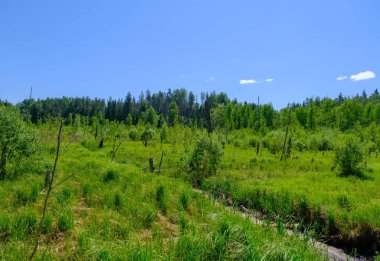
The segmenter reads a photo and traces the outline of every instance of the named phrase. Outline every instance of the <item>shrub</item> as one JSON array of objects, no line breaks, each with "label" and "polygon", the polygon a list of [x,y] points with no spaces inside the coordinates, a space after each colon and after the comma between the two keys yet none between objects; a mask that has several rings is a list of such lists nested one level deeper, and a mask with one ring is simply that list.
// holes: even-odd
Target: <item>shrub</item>
[{"label": "shrub", "polygon": [[42,228],[42,233],[46,234],[49,233],[52,229],[52,221],[53,223],[51,215],[47,214],[43,221]]},{"label": "shrub", "polygon": [[71,201],[72,197],[72,193],[71,189],[67,188],[63,188],[57,195],[57,201],[58,201],[60,205],[64,205],[69,203]]},{"label": "shrub", "polygon": [[284,132],[280,131],[272,131],[265,136],[263,140],[263,146],[269,150],[272,154],[275,154],[281,151],[285,134]]},{"label": "shrub", "polygon": [[219,143],[211,138],[206,136],[201,136],[196,142],[195,147],[192,153],[189,163],[190,172],[192,181],[196,185],[200,185],[203,179],[211,176],[215,175],[217,170],[220,166],[223,154],[223,151]]},{"label": "shrub", "polygon": [[37,227],[37,217],[36,213],[27,211],[29,212],[24,213],[16,218],[12,226],[12,236],[21,240],[25,239],[25,236],[33,233]]},{"label": "shrub", "polygon": [[10,225],[10,220],[8,216],[0,216],[0,234],[3,233],[4,233],[9,231],[11,226]]},{"label": "shrub", "polygon": [[154,130],[153,130],[150,128],[146,128],[142,134],[141,136],[141,140],[142,140],[145,146],[148,146],[148,142],[153,139],[153,138],[155,134]]},{"label": "shrub", "polygon": [[118,193],[116,193],[114,197],[114,205],[117,211],[121,210],[123,206],[123,201],[122,196]]},{"label": "shrub", "polygon": [[34,137],[25,124],[19,116],[16,110],[12,108],[3,106],[0,105],[0,175],[0,180],[5,179],[9,173],[8,163],[14,163],[14,167],[20,167],[20,163],[24,160],[29,159],[31,155],[35,152],[35,144]]},{"label": "shrub", "polygon": [[138,139],[138,133],[137,129],[134,128],[129,131],[129,135],[128,135],[131,140],[133,141],[137,141]]},{"label": "shrub", "polygon": [[71,212],[72,211],[65,211],[59,216],[57,224],[58,230],[61,232],[67,231],[71,229],[72,229],[73,225],[73,216]]},{"label": "shrub", "polygon": [[163,185],[159,185],[156,191],[156,201],[158,205],[158,206],[162,211],[165,215],[166,214],[168,206],[168,201],[166,187]]},{"label": "shrub", "polygon": [[335,163],[339,166],[342,176],[350,176],[348,175],[362,176],[364,170],[366,166],[366,157],[365,159],[366,154],[363,146],[358,139],[351,137],[344,142],[344,144],[338,147],[335,152]]},{"label": "shrub", "polygon": [[189,198],[188,194],[184,192],[184,193],[181,194],[180,201],[182,206],[184,210],[187,210],[189,202]]},{"label": "shrub", "polygon": [[118,178],[118,173],[115,171],[111,169],[109,169],[104,177],[104,182],[108,182],[117,180]]}]

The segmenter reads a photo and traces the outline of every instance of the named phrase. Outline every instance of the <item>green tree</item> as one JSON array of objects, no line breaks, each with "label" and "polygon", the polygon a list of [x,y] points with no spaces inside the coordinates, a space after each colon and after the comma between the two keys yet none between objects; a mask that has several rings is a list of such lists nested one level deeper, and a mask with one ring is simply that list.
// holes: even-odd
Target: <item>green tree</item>
[{"label": "green tree", "polygon": [[142,140],[145,146],[148,146],[148,142],[153,139],[153,138],[155,134],[154,130],[153,130],[150,128],[146,128],[142,134],[141,136],[141,140]]},{"label": "green tree", "polygon": [[21,161],[30,157],[33,153],[35,148],[34,143],[34,137],[29,130],[18,114],[14,109],[10,107],[0,106],[0,180],[6,178],[8,174],[8,163],[13,161],[17,163],[17,167]]},{"label": "green tree", "polygon": [[146,123],[151,125],[152,126],[156,126],[157,124],[157,115],[155,110],[152,107],[148,109],[146,119]]},{"label": "green tree", "polygon": [[173,101],[170,104],[168,118],[168,122],[169,126],[174,126],[178,121],[178,117],[179,113],[177,104]]},{"label": "green tree", "polygon": [[127,118],[126,119],[126,124],[128,127],[132,126],[133,123],[131,114],[128,114]]},{"label": "green tree", "polygon": [[348,175],[362,176],[364,170],[366,166],[366,155],[364,147],[358,139],[353,137],[349,137],[344,143],[344,144],[338,147],[335,152],[335,163],[339,166],[342,176],[350,176]]},{"label": "green tree", "polygon": [[210,137],[206,136],[201,136],[196,142],[195,146],[190,159],[189,163],[190,173],[190,177],[192,181],[195,185],[200,185],[203,179],[215,175],[217,170],[220,166],[223,154],[223,151],[220,144],[216,141]]},{"label": "green tree", "polygon": [[161,128],[160,137],[161,147],[162,149],[162,146],[163,142],[167,139],[168,133],[168,126],[164,123]]}]

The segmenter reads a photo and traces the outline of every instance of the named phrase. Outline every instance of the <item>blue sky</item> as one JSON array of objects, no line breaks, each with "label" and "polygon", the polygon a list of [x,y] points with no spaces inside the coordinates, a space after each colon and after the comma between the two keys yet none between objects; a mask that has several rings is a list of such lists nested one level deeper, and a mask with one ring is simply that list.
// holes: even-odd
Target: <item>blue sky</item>
[{"label": "blue sky", "polygon": [[29,88],[33,85],[33,98],[79,96],[123,98],[129,90],[136,96],[148,89],[152,92],[183,87],[198,94],[202,91],[222,91],[239,100],[256,101],[258,95],[263,102],[271,102],[277,109],[292,101],[301,102],[307,97],[324,96],[336,97],[341,92],[345,95],[354,95],[365,90],[369,94],[379,87],[380,61],[380,0],[311,0],[213,1],[197,0],[129,1],[95,0],[35,1],[1,0],[0,5],[0,98],[15,102],[29,97]]}]

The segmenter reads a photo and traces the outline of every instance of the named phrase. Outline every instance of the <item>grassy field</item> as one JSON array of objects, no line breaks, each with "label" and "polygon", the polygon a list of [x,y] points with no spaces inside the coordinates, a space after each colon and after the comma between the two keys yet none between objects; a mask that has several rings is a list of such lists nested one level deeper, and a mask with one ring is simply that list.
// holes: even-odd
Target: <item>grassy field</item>
[{"label": "grassy field", "polygon": [[[351,253],[360,253],[366,255],[374,255],[380,248],[380,159],[373,153],[368,159],[368,169],[362,178],[352,176],[346,177],[341,177],[333,161],[334,153],[330,151],[321,152],[317,151],[294,151],[291,157],[285,161],[280,161],[281,153],[273,154],[263,148],[258,156],[254,147],[244,144],[236,145],[232,139],[229,144],[224,146],[224,155],[221,169],[216,176],[208,178],[202,183],[201,188],[212,193],[217,197],[225,199],[225,203],[257,210],[270,219],[290,224],[298,223],[311,234],[340,247]],[[196,134],[188,129],[177,131],[172,130],[174,138],[162,147],[165,154],[162,166],[165,174],[176,178],[187,179],[187,168],[186,163]],[[147,157],[153,157],[157,162],[161,156],[160,142],[156,141],[147,147],[140,146],[141,142],[127,142],[120,151],[116,160],[120,162],[129,162],[147,168]]]},{"label": "grassy field", "polygon": [[[114,162],[109,155],[112,146],[112,142],[106,142],[104,148],[98,150],[97,143],[90,137],[85,138],[82,132],[76,134],[67,128],[64,132],[64,143],[57,170],[57,182],[72,174],[76,175],[54,190],[49,203],[48,214],[43,226],[43,233],[36,257],[41,260],[74,259],[101,260],[216,260],[226,259],[247,260],[320,260],[324,258],[313,248],[308,247],[307,242],[296,237],[290,237],[269,227],[257,226],[221,206],[215,205],[201,194],[194,192],[190,184],[177,177],[184,176],[180,173],[186,146],[175,146],[171,144],[163,144],[166,152],[161,174],[147,172],[147,157],[152,156],[157,160],[161,152],[158,141],[147,147],[140,142],[124,142]],[[55,152],[54,143],[56,128],[41,128],[37,131],[44,140],[38,161],[26,174],[0,183],[0,196],[2,200],[0,207],[0,260],[22,260],[27,259],[33,247],[34,236],[41,213],[42,204],[45,193],[42,189],[44,178],[44,166],[52,164]]]}]

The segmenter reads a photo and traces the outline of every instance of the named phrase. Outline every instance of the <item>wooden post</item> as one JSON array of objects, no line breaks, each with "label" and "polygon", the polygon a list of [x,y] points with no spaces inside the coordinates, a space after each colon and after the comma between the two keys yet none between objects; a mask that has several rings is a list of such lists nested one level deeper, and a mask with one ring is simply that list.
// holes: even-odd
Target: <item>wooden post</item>
[{"label": "wooden post", "polygon": [[149,158],[149,166],[150,172],[154,172],[155,166],[154,168],[154,163],[153,158]]},{"label": "wooden post", "polygon": [[160,173],[162,161],[163,161],[164,152],[162,150],[162,153],[159,165],[158,173]]}]

